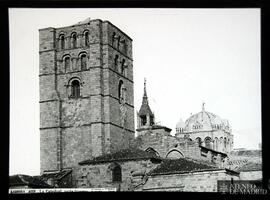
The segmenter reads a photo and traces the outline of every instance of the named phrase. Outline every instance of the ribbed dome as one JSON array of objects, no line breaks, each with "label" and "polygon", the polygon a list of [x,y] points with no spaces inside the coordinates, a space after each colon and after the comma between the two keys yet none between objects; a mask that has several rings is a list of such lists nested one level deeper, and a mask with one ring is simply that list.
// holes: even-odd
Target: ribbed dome
[{"label": "ribbed dome", "polygon": [[228,120],[224,120],[222,119],[218,116],[212,113],[211,113],[204,110],[200,112],[196,114],[195,114],[188,118],[185,122],[185,132],[209,131],[219,129],[225,129],[228,131],[230,131],[230,126]]},{"label": "ribbed dome", "polygon": [[183,120],[182,119],[181,117],[180,119],[176,125],[176,128],[184,128],[185,126],[185,124]]}]

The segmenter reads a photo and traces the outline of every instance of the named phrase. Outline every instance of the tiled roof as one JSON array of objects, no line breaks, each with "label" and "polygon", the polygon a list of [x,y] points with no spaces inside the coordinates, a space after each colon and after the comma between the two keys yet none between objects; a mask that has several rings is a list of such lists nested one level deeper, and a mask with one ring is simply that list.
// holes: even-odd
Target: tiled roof
[{"label": "tiled roof", "polygon": [[151,159],[160,160],[162,159],[154,154],[144,151],[140,149],[134,148],[128,148],[130,149],[125,149],[118,151],[114,153],[107,154],[93,158],[93,159],[86,160],[79,163],[81,165],[90,164],[94,164],[110,162],[115,161],[121,161],[138,160]]},{"label": "tiled roof", "polygon": [[219,168],[209,165],[200,163],[196,161],[189,159],[184,158],[181,158],[177,159],[164,159],[161,164],[154,169],[149,173],[149,175],[168,174],[186,173],[200,171],[219,170]]},{"label": "tiled roof", "polygon": [[18,174],[19,175],[14,175],[9,177],[9,186],[24,186],[26,185],[33,188],[47,188],[52,187],[40,179],[36,177],[33,177],[28,175],[24,175]]},{"label": "tiled roof", "polygon": [[139,116],[150,114],[148,115],[153,116],[153,114],[150,108],[149,104],[142,104],[139,111]]},{"label": "tiled roof", "polygon": [[235,169],[235,171],[241,171],[239,172],[244,171],[258,171],[262,170],[262,165],[261,163],[249,162]]},{"label": "tiled roof", "polygon": [[245,150],[234,150],[230,152],[230,155],[233,156],[250,156],[257,157],[255,156],[260,157],[262,155],[262,151],[260,150],[249,150],[243,149]]},{"label": "tiled roof", "polygon": [[72,170],[61,170],[63,171],[51,172],[47,172],[43,173],[40,177],[41,180],[47,180],[51,178],[55,180],[59,180],[61,179],[72,172]]}]

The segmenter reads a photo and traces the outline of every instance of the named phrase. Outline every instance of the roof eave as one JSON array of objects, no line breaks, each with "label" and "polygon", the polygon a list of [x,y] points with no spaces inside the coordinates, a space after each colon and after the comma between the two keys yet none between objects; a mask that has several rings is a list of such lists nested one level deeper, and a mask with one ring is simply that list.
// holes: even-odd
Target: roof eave
[{"label": "roof eave", "polygon": [[92,165],[104,163],[117,162],[135,161],[136,160],[152,160],[150,159],[158,160],[162,160],[161,158],[155,157],[139,157],[135,158],[127,158],[119,159],[103,160],[96,161],[92,160],[91,162],[91,160],[79,162],[78,164],[81,165]]}]

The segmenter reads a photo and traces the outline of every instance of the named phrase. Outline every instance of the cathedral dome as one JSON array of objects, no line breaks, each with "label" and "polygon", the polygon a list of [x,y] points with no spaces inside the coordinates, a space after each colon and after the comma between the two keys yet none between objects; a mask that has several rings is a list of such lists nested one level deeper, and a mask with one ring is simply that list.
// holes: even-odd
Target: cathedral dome
[{"label": "cathedral dome", "polygon": [[176,128],[184,128],[185,126],[185,124],[183,120],[182,119],[181,117],[180,119],[176,125]]},{"label": "cathedral dome", "polygon": [[210,112],[205,111],[203,106],[203,108],[202,111],[189,117],[185,122],[185,125],[184,132],[190,132],[205,131],[220,130],[218,129],[224,130],[228,132],[230,132],[231,128],[229,124],[228,120],[225,120],[214,114]]}]

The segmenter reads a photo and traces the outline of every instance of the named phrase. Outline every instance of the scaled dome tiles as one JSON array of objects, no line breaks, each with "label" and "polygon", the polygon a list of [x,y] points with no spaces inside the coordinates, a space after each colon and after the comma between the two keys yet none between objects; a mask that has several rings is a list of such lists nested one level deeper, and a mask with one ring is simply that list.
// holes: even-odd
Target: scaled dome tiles
[{"label": "scaled dome tiles", "polygon": [[229,123],[228,120],[224,119],[222,119],[218,116],[210,112],[204,111],[205,110],[193,115],[186,120],[184,124],[181,119],[178,123],[177,122],[176,128],[183,128],[184,130],[184,132],[191,132],[206,131],[219,130],[223,130],[230,133],[231,132],[231,128]]}]

